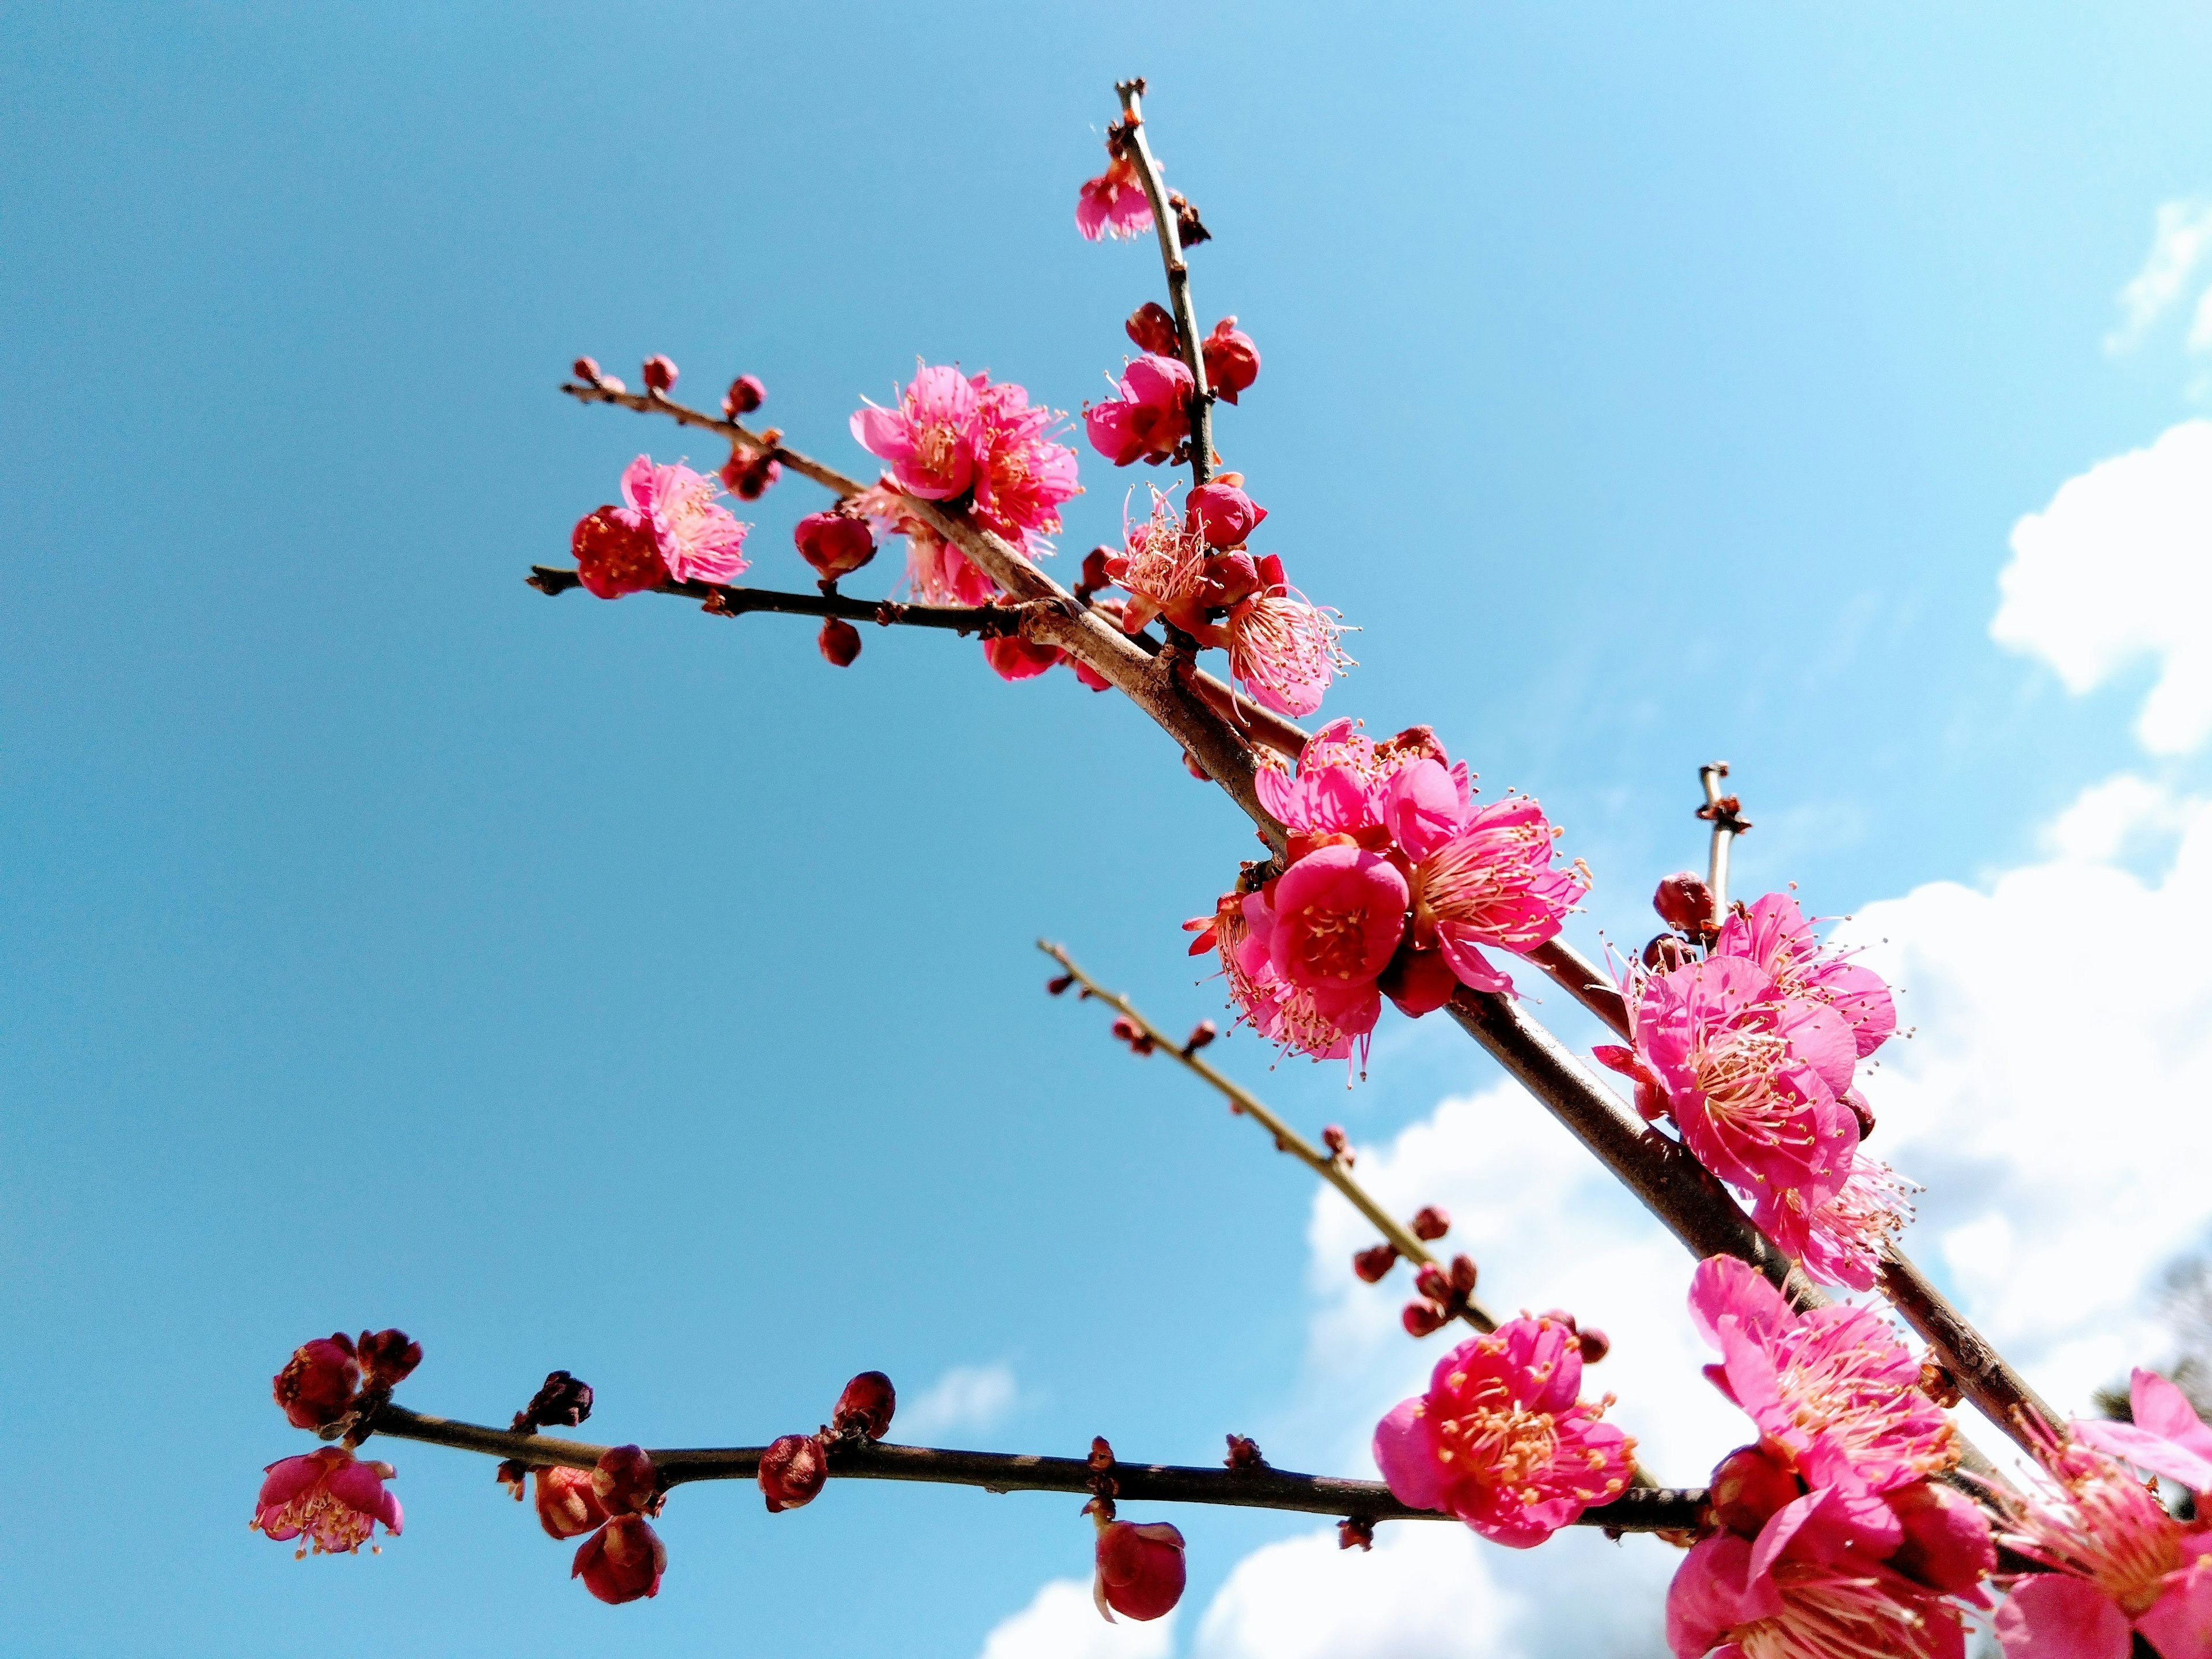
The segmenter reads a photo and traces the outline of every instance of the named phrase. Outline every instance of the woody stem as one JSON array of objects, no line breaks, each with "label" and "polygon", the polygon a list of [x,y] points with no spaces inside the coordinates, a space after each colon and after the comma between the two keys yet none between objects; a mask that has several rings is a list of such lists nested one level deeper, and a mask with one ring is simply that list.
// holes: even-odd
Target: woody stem
[{"label": "woody stem", "polygon": [[1194,486],[1206,483],[1214,472],[1212,431],[1213,396],[1209,388],[1191,290],[1187,258],[1180,240],[1180,233],[1156,161],[1151,153],[1140,108],[1143,80],[1138,79],[1116,85],[1129,129],[1128,157],[1137,169],[1152,214],[1184,362],[1194,377],[1191,413],[1191,463]]},{"label": "woody stem", "polygon": [[[994,637],[1018,633],[1022,614],[1018,611],[998,606],[958,607],[909,605],[885,600],[863,600],[842,595],[785,592],[691,580],[672,580],[658,585],[650,592],[702,601],[713,614],[732,616],[754,612],[788,614],[890,625],[915,626]],[[580,586],[576,570],[534,565],[527,584],[550,596]]]}]

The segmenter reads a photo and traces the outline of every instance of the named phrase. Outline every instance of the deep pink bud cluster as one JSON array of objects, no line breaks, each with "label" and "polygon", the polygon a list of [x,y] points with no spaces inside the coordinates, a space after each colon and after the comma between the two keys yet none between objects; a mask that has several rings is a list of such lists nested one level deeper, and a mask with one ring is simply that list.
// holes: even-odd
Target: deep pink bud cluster
[{"label": "deep pink bud cluster", "polygon": [[667,1561],[665,1548],[646,1517],[659,1514],[664,1502],[657,1471],[644,1449],[634,1444],[610,1448],[586,1477],[580,1471],[539,1472],[537,1509],[548,1534],[560,1540],[592,1529],[574,1557],[571,1577],[581,1579],[589,1593],[604,1602],[617,1604],[656,1595]]},{"label": "deep pink bud cluster", "polygon": [[[1448,1265],[1423,1264],[1414,1277],[1415,1298],[1408,1302],[1401,1311],[1401,1322],[1408,1334],[1419,1339],[1432,1334],[1468,1310],[1478,1279],[1478,1267],[1473,1258],[1462,1253],[1454,1256]],[[1573,1332],[1571,1320],[1566,1328]]]},{"label": "deep pink bud cluster", "polygon": [[1287,1049],[1325,1059],[1363,1054],[1386,995],[1412,1018],[1440,1008],[1459,988],[1510,994],[1512,981],[1483,954],[1486,948],[1524,953],[1551,939],[1589,885],[1585,872],[1553,866],[1554,831],[1534,801],[1518,797],[1478,808],[1466,765],[1453,764],[1428,727],[1414,727],[1377,744],[1343,719],[1328,725],[1306,744],[1293,776],[1263,767],[1255,778],[1261,801],[1290,831],[1285,869],[1219,901],[1213,916],[1186,924],[1198,934],[1191,952],[1217,951],[1232,1000],[1247,1023]]},{"label": "deep pink bud cluster", "polygon": [[[251,1526],[274,1540],[301,1540],[296,1554],[356,1553],[380,1523],[392,1536],[401,1533],[402,1506],[383,1486],[395,1474],[390,1464],[360,1460],[344,1447],[331,1446],[266,1465]],[[291,1425],[356,1444],[395,1387],[414,1371],[422,1358],[422,1346],[395,1328],[349,1336],[341,1332],[301,1344],[272,1380],[272,1396]]]}]

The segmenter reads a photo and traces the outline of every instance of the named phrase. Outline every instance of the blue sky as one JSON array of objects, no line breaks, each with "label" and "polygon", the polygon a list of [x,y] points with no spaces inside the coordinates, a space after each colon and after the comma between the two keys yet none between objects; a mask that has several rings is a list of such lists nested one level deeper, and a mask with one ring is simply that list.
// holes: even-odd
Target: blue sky
[{"label": "blue sky", "polygon": [[[1234,312],[1265,355],[1261,382],[1219,428],[1297,581],[1363,629],[1328,712],[1434,726],[1495,787],[1536,792],[1600,878],[1577,942],[1644,936],[1651,883],[1697,857],[1694,766],[1725,756],[1757,821],[1739,868],[1829,913],[2033,866],[2082,792],[2131,767],[2156,798],[2081,856],[2153,882],[2209,786],[2201,744],[2147,752],[2133,726],[2166,647],[2127,635],[2086,690],[1989,635],[2014,526],[2072,479],[2202,413],[2184,294],[2139,343],[2107,346],[2161,206],[2212,192],[2212,21],[2172,5],[1393,10],[1386,27],[1324,7],[0,7],[9,589],[1,653],[7,1106],[0,1132],[0,1420],[16,1522],[0,1532],[12,1652],[252,1656],[484,1652],[588,1638],[600,1652],[964,1656],[1089,1549],[1070,1502],[854,1486],[771,1521],[750,1489],[689,1490],[669,1511],[670,1579],[652,1605],[601,1609],[476,1458],[397,1447],[408,1532],[380,1559],[297,1565],[245,1528],[259,1465],[303,1446],[267,1401],[267,1376],[308,1334],[398,1323],[429,1352],[402,1398],[426,1410],[502,1420],[556,1364],[594,1382],[605,1438],[741,1443],[816,1425],[852,1370],[886,1368],[912,1399],[961,1367],[978,1386],[948,1439],[1207,1462],[1230,1429],[1344,1473],[1369,1401],[1316,1395],[1309,1188],[1206,1100],[1039,993],[1047,933],[1171,1024],[1219,1012],[1176,930],[1231,877],[1249,832],[1128,707],[1054,677],[1002,687],[963,641],[872,634],[854,670],[830,671],[795,621],[712,622],[666,600],[546,602],[520,585],[639,451],[719,461],[668,428],[555,394],[569,358],[672,355],[701,398],[746,369],[794,444],[858,467],[844,417],[927,359],[988,368],[1072,410],[1121,363],[1121,319],[1159,287],[1150,248],[1083,244],[1071,218],[1121,74],[1149,76],[1154,143],[1218,237],[1193,257],[1202,320]],[[1221,1052],[1296,1118],[1380,1144],[1497,1073],[1434,1021],[1387,1038],[1364,1088],[1233,1040]],[[1260,1516],[1193,1516],[1192,1620],[1245,1552],[1304,1528]],[[788,479],[752,511],[758,580],[802,586],[787,530],[821,496]],[[1110,535],[1131,483],[1087,453],[1068,548]],[[1542,1306],[1541,1264],[1497,1261]]]}]

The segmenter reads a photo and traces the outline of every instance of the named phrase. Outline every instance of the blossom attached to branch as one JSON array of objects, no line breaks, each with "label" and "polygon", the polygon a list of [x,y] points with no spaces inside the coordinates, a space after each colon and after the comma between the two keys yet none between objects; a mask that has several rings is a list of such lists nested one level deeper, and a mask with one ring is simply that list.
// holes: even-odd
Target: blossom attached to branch
[{"label": "blossom attached to branch", "polygon": [[403,1528],[400,1501],[383,1486],[395,1474],[390,1464],[361,1460],[343,1448],[332,1446],[267,1465],[251,1527],[275,1541],[302,1540],[295,1555],[356,1553],[380,1522],[388,1534],[398,1536]]}]

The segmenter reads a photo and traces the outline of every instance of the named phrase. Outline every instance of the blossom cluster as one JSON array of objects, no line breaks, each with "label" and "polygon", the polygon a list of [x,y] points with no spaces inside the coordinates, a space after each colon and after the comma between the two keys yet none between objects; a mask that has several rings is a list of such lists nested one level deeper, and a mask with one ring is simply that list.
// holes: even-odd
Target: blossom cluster
[{"label": "blossom cluster", "polygon": [[1384,997],[1416,1018],[1444,1005],[1458,988],[1510,994],[1511,978],[1485,954],[1486,949],[1525,953],[1551,939],[1589,884],[1586,870],[1553,865],[1554,830],[1534,799],[1518,796],[1478,806],[1466,763],[1452,762],[1430,727],[1414,726],[1378,744],[1341,719],[1322,728],[1303,748],[1294,775],[1264,767],[1256,776],[1260,799],[1289,831],[1280,869],[1252,868],[1209,916],[1185,924],[1198,934],[1190,953],[1215,952],[1241,1018],[1284,1048],[1322,1059],[1364,1055]]},{"label": "blossom cluster", "polygon": [[[1705,884],[1682,875],[1661,884],[1660,912],[1692,933],[1690,942],[1662,936],[1647,953],[1656,969],[1632,969],[1624,985],[1632,1013],[1632,1048],[1607,1044],[1594,1050],[1601,1062],[1633,1079],[1638,1109],[1650,1121],[1671,1121],[1686,1146],[1710,1171],[1752,1196],[1754,1218],[1787,1253],[1822,1281],[1868,1290],[1876,1282],[1881,1248],[1906,1218],[1905,1182],[1859,1150],[1875,1120],[1855,1082],[1856,1069],[1893,1034],[1896,1014],[1888,988],[1874,971],[1824,951],[1793,896],[1772,892],[1730,915],[1717,931],[1697,915]],[[1700,932],[1712,934],[1701,956],[1694,939]]]}]

